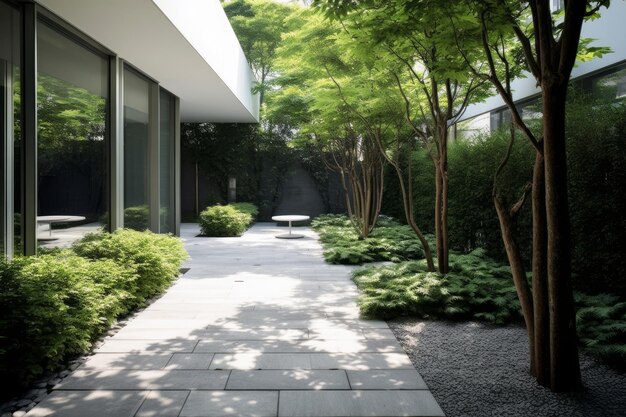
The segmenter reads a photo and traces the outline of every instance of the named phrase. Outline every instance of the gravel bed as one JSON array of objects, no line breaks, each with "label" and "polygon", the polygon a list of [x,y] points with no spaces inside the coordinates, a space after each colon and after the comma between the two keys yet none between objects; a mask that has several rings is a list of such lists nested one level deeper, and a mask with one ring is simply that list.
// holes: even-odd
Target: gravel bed
[{"label": "gravel bed", "polygon": [[519,417],[532,416],[595,417],[626,416],[626,375],[603,365],[586,355],[581,355],[581,367],[584,389],[581,393],[555,394],[538,384],[528,371],[529,363],[526,330],[518,326],[499,327],[475,322],[454,323],[413,319],[398,319],[388,322],[391,328],[448,417],[510,416]]}]

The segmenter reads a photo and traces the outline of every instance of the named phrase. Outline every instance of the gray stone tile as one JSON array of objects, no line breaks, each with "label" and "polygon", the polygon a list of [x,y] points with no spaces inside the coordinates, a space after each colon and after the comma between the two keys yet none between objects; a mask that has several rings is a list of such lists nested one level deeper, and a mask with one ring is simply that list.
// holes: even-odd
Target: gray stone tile
[{"label": "gray stone tile", "polygon": [[358,371],[347,371],[347,373],[352,389],[375,390],[379,390],[392,389],[396,390],[400,389],[423,390],[429,389],[420,375],[416,370],[402,369],[397,370],[380,370]]},{"label": "gray stone tile", "polygon": [[310,354],[312,369],[333,369],[356,370],[387,369],[415,369],[405,353],[356,353],[350,354],[338,353],[316,354]]},{"label": "gray stone tile", "polygon": [[281,391],[278,417],[331,417],[374,416],[423,416],[436,417],[445,415],[429,391],[422,390],[416,391],[405,391]]},{"label": "gray stone tile", "polygon": [[363,329],[362,332],[365,338],[372,340],[397,340],[391,329],[387,328],[388,329]]},{"label": "gray stone tile", "polygon": [[223,391],[212,391],[206,392],[198,391],[196,392],[191,392],[180,414],[180,417],[191,417],[208,416],[215,417],[238,416],[261,417],[274,417],[277,415],[278,403],[278,391],[271,392]]},{"label": "gray stone tile", "polygon": [[235,340],[299,340],[308,339],[308,329],[274,329],[272,330],[261,330],[255,331],[251,330],[247,331],[226,330],[216,331],[204,331],[198,335],[204,339]]},{"label": "gray stone tile", "polygon": [[268,369],[311,369],[311,362],[308,353],[297,353],[293,354],[277,353],[237,353],[235,354],[216,354],[210,366],[211,369],[232,369],[245,370]]},{"label": "gray stone tile", "polygon": [[189,394],[189,391],[150,391],[146,397],[138,412],[136,413],[134,417],[178,417],[181,410]]},{"label": "gray stone tile", "polygon": [[116,389],[127,390],[138,389],[142,390],[153,389],[179,389],[183,390],[202,389],[224,389],[230,371],[190,370],[131,370],[82,371],[78,370],[57,385],[58,389],[76,390],[89,389]]},{"label": "gray stone tile", "polygon": [[181,353],[177,353],[173,355],[167,364],[166,369],[183,369],[190,370],[194,369],[199,370],[204,370],[209,369],[209,366],[213,358],[214,354],[205,354],[201,353],[195,354]]},{"label": "gray stone tile", "polygon": [[108,390],[90,391],[61,391],[57,390],[48,395],[38,406],[30,411],[27,415],[29,417],[46,417],[51,416],[74,417],[132,417],[140,406],[147,392],[135,391],[112,391]]},{"label": "gray stone tile", "polygon": [[332,340],[313,339],[309,340],[285,341],[271,340],[273,341],[232,341],[200,340],[193,353],[239,353],[254,352],[277,353],[302,353],[306,352],[315,353],[347,353],[370,352],[393,352],[404,353],[397,341],[383,340],[368,340],[364,339],[356,340]]},{"label": "gray stone tile", "polygon": [[164,368],[172,356],[171,354],[145,354],[123,353],[98,353],[89,357],[85,363],[80,368],[81,370],[96,369],[139,369],[154,370]]},{"label": "gray stone tile", "polygon": [[292,390],[351,389],[346,376],[345,371],[339,370],[265,370],[243,371],[233,370],[226,386],[227,390]]},{"label": "gray stone tile", "polygon": [[151,340],[124,340],[120,338],[115,339],[108,339],[101,347],[97,349],[97,353],[134,353],[155,352],[159,353],[188,352],[192,352],[197,342],[196,340],[177,339],[175,340],[163,340],[159,341]]}]

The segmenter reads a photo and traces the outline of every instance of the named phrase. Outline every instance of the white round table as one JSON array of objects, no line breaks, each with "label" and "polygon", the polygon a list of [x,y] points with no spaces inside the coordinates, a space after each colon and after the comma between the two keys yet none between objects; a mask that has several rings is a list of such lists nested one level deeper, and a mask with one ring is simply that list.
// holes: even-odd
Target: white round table
[{"label": "white round table", "polygon": [[275,238],[290,239],[303,238],[305,235],[297,234],[292,234],[292,221],[305,221],[310,219],[310,217],[305,215],[278,215],[272,217],[272,220],[279,222],[289,222],[289,233],[285,234],[276,235]]},{"label": "white round table", "polygon": [[47,216],[37,216],[37,224],[48,224],[49,230],[48,236],[38,236],[37,239],[40,240],[56,240],[57,238],[52,235],[52,223],[60,223],[80,221],[86,220],[84,216],[64,215],[49,215]]}]

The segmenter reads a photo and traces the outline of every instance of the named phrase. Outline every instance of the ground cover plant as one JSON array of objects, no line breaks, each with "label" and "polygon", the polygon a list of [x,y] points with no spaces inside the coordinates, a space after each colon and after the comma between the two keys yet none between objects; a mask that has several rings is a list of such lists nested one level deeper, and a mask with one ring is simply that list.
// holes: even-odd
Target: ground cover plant
[{"label": "ground cover plant", "polygon": [[254,222],[254,218],[258,215],[258,209],[253,203],[233,203],[235,204],[209,206],[200,213],[199,222],[202,236],[221,237],[232,237],[242,235],[249,226]]},{"label": "ground cover plant", "polygon": [[0,378],[2,389],[1,398],[7,398],[40,376],[58,368],[69,360],[89,350],[92,344],[116,319],[143,304],[166,289],[176,277],[183,260],[187,257],[180,239],[171,236],[128,230],[120,230],[113,233],[98,233],[87,236],[76,243],[72,249],[41,251],[40,255],[0,261]]},{"label": "ground cover plant", "polygon": [[[425,261],[417,249],[402,250],[420,242],[406,242],[411,232],[392,218],[382,217],[370,238],[359,240],[345,215],[323,215],[313,220],[312,225],[319,234],[327,261],[331,263],[360,264],[383,260],[396,262],[385,266],[366,266],[353,272],[353,279],[361,291],[358,302],[362,315],[372,318],[388,319],[401,316],[414,316],[419,318],[453,320],[479,320],[499,325],[522,322],[521,309],[509,266],[488,256],[485,249],[479,248],[465,254],[456,252],[450,253],[450,273],[429,272]],[[591,295],[579,291],[575,293],[577,309],[576,320],[580,344],[589,352],[619,367],[626,366],[626,302],[620,302],[619,297],[607,294]]]},{"label": "ground cover plant", "polygon": [[[398,262],[404,260],[413,260],[425,258],[421,243],[410,227],[400,224],[393,218],[381,215],[376,226],[367,238],[360,238],[356,232],[347,216],[338,214],[330,214],[316,217],[311,223],[314,230],[320,233],[320,239],[324,247],[324,257],[329,263],[338,264],[361,264],[369,262],[384,261]],[[427,237],[432,241],[432,235]]]}]

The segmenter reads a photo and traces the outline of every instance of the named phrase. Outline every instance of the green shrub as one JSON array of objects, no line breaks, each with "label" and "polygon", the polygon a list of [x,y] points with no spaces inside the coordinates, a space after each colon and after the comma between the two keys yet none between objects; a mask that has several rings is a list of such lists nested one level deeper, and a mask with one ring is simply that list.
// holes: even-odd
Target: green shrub
[{"label": "green shrub", "polygon": [[2,261],[0,270],[0,379],[14,381],[12,389],[22,388],[42,373],[53,370],[70,358],[88,350],[96,336],[109,327],[113,320],[126,309],[124,303],[130,296],[119,284],[135,278],[132,272],[110,260],[91,261],[77,256],[70,251],[66,250],[52,255],[18,258],[10,263]]},{"label": "green shrub", "polygon": [[151,298],[165,290],[178,275],[181,264],[188,256],[180,239],[169,235],[157,234],[147,231],[140,232],[128,229],[121,229],[111,233],[101,233],[89,234],[73,245],[73,249],[79,255],[91,259],[110,259],[132,271],[138,276],[135,281],[125,283],[127,291],[132,294],[132,298],[128,300],[128,305],[133,307],[143,304],[147,299]]},{"label": "green shrub", "polygon": [[124,210],[124,227],[130,229],[138,230],[141,231],[149,229],[149,209],[147,205],[141,205],[139,206],[135,206],[129,207]]},{"label": "green shrub", "polygon": [[200,213],[200,222],[201,234],[204,236],[226,237],[233,236],[241,236],[251,222],[252,216],[248,213],[242,212],[232,206],[214,206],[208,207]]},{"label": "green shrub", "polygon": [[252,203],[247,202],[243,202],[239,203],[233,203],[229,205],[233,207],[242,213],[246,213],[251,216],[249,225],[248,226],[252,224],[256,219],[259,213],[258,207]]}]

